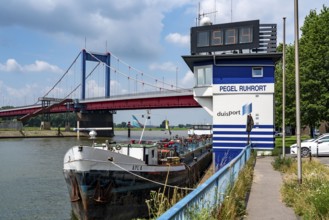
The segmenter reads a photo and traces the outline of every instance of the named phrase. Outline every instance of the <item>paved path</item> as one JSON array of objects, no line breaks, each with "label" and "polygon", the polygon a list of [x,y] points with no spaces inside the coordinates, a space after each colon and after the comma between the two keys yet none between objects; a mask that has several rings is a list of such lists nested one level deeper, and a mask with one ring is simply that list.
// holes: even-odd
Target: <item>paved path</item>
[{"label": "paved path", "polygon": [[247,207],[247,220],[294,220],[299,219],[294,213],[293,209],[285,206],[285,205],[281,200],[280,190],[282,185],[282,177],[280,172],[274,170],[271,163],[275,159],[272,157],[257,157],[257,158],[254,170],[254,176],[251,191],[248,202]]},{"label": "paved path", "polygon": [[322,163],[327,166],[329,166],[329,157],[318,157],[317,159]]}]

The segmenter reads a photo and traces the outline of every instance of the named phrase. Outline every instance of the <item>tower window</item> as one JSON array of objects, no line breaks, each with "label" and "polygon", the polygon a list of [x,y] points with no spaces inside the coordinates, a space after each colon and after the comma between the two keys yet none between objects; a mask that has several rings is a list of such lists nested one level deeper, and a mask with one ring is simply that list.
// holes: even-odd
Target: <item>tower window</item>
[{"label": "tower window", "polygon": [[212,65],[209,65],[205,66],[198,66],[194,67],[194,73],[196,81],[196,86],[202,86],[206,85],[208,86],[212,85],[212,77],[213,79],[212,72]]},{"label": "tower window", "polygon": [[252,77],[263,77],[263,67],[253,67],[252,70]]}]

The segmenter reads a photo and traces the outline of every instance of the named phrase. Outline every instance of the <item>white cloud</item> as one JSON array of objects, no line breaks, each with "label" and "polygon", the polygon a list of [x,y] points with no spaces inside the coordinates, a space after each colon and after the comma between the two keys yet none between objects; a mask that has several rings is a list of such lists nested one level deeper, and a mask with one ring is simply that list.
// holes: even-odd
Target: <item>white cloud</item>
[{"label": "white cloud", "polygon": [[[86,98],[99,97],[103,97],[105,93],[105,89],[104,85],[100,85],[96,80],[92,79],[93,80],[87,80],[86,91]],[[129,92],[121,83],[116,80],[111,80],[110,83],[110,95],[113,96],[119,95],[126,94]]]},{"label": "white cloud", "polygon": [[7,106],[5,105],[12,106],[17,106],[31,104],[35,103],[37,101],[37,97],[35,96],[36,92],[36,91],[40,90],[39,86],[35,83],[33,84],[25,84],[24,86],[20,87],[17,88],[8,86],[3,84],[0,86],[2,87],[1,91],[2,97],[0,95],[0,105]]},{"label": "white cloud", "polygon": [[9,59],[5,62],[7,63],[1,64],[0,62],[0,71],[9,72],[14,72],[16,71],[21,72],[22,70],[22,69],[21,65],[17,63],[15,59]]},{"label": "white cloud", "polygon": [[9,72],[48,72],[59,73],[63,73],[63,72],[58,66],[52,65],[44,61],[36,60],[35,63],[22,66],[14,59],[9,59],[5,62],[7,63],[1,64],[0,62],[0,71]]},{"label": "white cloud", "polygon": [[182,86],[187,88],[191,88],[193,87],[195,83],[194,80],[194,76],[193,72],[189,71],[184,75],[184,76],[181,82]]},{"label": "white cloud", "polygon": [[62,86],[57,86],[54,88],[47,86],[48,87],[42,88],[42,93],[38,93],[40,97],[46,95],[44,94],[52,89],[51,93],[47,94],[47,98],[48,97],[56,98],[63,97],[69,93],[68,89]]},{"label": "white cloud", "polygon": [[53,0],[44,0],[41,2],[40,2],[33,0],[28,0],[28,1],[32,8],[36,10],[44,13],[53,11],[55,9],[56,5],[55,1]]},{"label": "white cloud", "polygon": [[11,26],[22,27],[42,32],[58,39],[73,43],[80,47],[85,46],[85,37],[87,49],[91,48],[94,51],[104,50],[106,44],[110,51],[119,56],[124,57],[130,56],[136,59],[151,58],[155,58],[160,55],[163,49],[161,43],[161,35],[164,25],[163,20],[166,14],[179,7],[191,5],[190,0],[159,0],[155,2],[147,0],[131,1],[132,0],[112,1],[105,0],[93,1],[81,1],[77,0],[61,1],[48,0],[44,1],[31,0],[27,1],[23,0],[16,0],[0,7],[0,26],[10,27]]},{"label": "white cloud", "polygon": [[111,92],[110,90],[111,95],[119,95],[128,93],[128,90],[124,88],[123,87],[120,82],[119,82],[116,80],[111,80],[110,82],[110,86]]},{"label": "white cloud", "polygon": [[88,98],[95,97],[100,97],[104,96],[104,90],[105,90],[104,86],[100,86],[95,80],[88,80],[86,84],[87,84],[86,87],[86,95]]},{"label": "white cloud", "polygon": [[165,62],[163,63],[152,63],[149,67],[150,70],[155,70],[174,72],[177,70],[177,65],[173,64],[175,63],[169,62]]},{"label": "white cloud", "polygon": [[23,69],[29,72],[50,72],[59,73],[63,72],[60,68],[54,65],[52,65],[44,61],[42,61],[36,60],[35,63],[28,65],[24,66]]},{"label": "white cloud", "polygon": [[171,34],[167,35],[165,39],[169,42],[172,43],[184,46],[189,46],[190,41],[190,37],[187,35],[182,35],[178,33],[169,33]]}]

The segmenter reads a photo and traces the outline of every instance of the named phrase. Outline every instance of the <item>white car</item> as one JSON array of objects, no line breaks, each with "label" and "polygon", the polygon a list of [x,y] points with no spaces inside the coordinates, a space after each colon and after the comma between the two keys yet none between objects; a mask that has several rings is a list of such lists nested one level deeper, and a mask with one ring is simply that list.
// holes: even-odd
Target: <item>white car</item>
[{"label": "white car", "polygon": [[[314,155],[318,156],[319,155],[329,155],[329,133],[327,133],[320,136],[315,139],[310,139],[306,140],[301,143],[301,156],[304,157],[308,156],[311,150],[311,154]],[[293,154],[297,154],[297,144],[294,144],[290,146],[290,153]]]}]

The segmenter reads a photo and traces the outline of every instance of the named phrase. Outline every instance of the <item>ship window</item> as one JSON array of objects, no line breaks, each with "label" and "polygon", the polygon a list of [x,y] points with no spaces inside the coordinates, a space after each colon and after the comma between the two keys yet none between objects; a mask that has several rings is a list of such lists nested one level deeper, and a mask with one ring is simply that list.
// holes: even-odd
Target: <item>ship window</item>
[{"label": "ship window", "polygon": [[196,86],[202,86],[206,85],[208,86],[212,85],[212,65],[208,65],[206,66],[198,66],[194,67],[194,73],[196,81]]},{"label": "ship window", "polygon": [[152,150],[152,158],[154,158],[155,154],[154,150]]},{"label": "ship window", "polygon": [[252,77],[263,77],[263,68],[261,67],[253,67],[252,70]]}]

